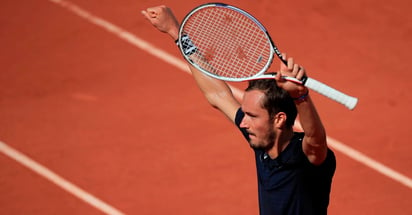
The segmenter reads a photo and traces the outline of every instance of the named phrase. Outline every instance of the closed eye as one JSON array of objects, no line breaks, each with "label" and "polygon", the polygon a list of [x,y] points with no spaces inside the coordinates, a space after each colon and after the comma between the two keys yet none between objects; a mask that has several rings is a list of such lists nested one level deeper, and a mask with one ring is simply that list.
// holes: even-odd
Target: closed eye
[{"label": "closed eye", "polygon": [[256,118],[258,116],[249,112],[245,112],[246,115],[252,118]]}]

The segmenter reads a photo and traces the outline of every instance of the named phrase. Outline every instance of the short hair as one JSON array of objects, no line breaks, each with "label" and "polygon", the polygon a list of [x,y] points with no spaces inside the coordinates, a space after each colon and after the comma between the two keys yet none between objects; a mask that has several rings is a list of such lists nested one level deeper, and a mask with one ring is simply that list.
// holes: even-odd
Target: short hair
[{"label": "short hair", "polygon": [[271,121],[275,115],[280,112],[284,112],[287,116],[286,123],[286,127],[291,128],[294,124],[295,120],[297,116],[297,110],[294,101],[290,96],[287,91],[284,90],[278,86],[275,79],[258,79],[249,81],[249,84],[245,91],[258,90],[262,91],[266,95],[262,103],[262,108],[267,110]]}]

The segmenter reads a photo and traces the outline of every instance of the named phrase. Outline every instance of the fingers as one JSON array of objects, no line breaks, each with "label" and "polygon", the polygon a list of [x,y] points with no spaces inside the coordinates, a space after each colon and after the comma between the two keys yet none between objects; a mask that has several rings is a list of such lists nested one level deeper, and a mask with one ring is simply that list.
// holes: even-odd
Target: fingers
[{"label": "fingers", "polygon": [[299,72],[297,72],[295,77],[299,80],[302,80],[305,75],[305,69],[301,66],[299,66],[298,71]]},{"label": "fingers", "polygon": [[151,19],[157,18],[158,14],[159,15],[161,7],[162,7],[164,6],[160,6],[156,7],[153,7],[145,9],[147,10],[142,10],[141,12],[145,17],[146,18],[150,20]]},{"label": "fingers", "polygon": [[281,77],[283,76],[282,71],[281,69],[280,71],[276,73],[275,78],[275,79],[279,84],[279,82],[283,82],[285,80]]},{"label": "fingers", "polygon": [[282,53],[282,57],[283,63],[281,65],[281,70],[284,69],[286,69],[288,64],[287,61],[287,54],[286,53]]},{"label": "fingers", "polygon": [[289,58],[288,59],[286,53],[282,53],[283,60],[286,61],[286,65],[282,64],[281,65],[280,71],[278,76],[283,75],[281,76],[286,76],[293,77],[300,80],[305,76],[305,69],[301,66],[295,62],[294,58],[291,57]]},{"label": "fingers", "polygon": [[160,5],[162,6],[151,7],[141,11],[141,13],[155,28],[164,33],[168,33],[174,40],[178,37],[178,32],[179,24],[172,11],[172,10],[164,5]]},{"label": "fingers", "polygon": [[155,18],[157,17],[157,13],[154,11],[147,11],[149,10],[145,11],[144,10],[140,12],[148,19]]},{"label": "fingers", "polygon": [[143,10],[142,9],[141,13],[145,18],[149,20],[150,18],[150,16],[149,16],[147,11]]}]

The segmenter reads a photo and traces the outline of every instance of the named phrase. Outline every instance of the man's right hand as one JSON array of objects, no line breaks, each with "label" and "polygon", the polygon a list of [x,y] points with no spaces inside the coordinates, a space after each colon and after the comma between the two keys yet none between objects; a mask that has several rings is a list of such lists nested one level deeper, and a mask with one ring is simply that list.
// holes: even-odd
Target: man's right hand
[{"label": "man's right hand", "polygon": [[141,11],[142,15],[156,28],[160,31],[169,34],[175,41],[178,37],[178,34],[179,24],[173,13],[171,9],[163,5],[160,6],[152,7],[145,10]]}]

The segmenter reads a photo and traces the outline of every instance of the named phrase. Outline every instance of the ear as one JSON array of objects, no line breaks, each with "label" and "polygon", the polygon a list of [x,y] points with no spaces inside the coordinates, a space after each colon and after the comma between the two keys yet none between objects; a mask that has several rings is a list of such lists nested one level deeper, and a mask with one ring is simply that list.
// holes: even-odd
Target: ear
[{"label": "ear", "polygon": [[284,112],[280,112],[276,114],[274,118],[274,124],[275,128],[282,129],[286,126],[286,121],[287,117],[285,113]]}]

